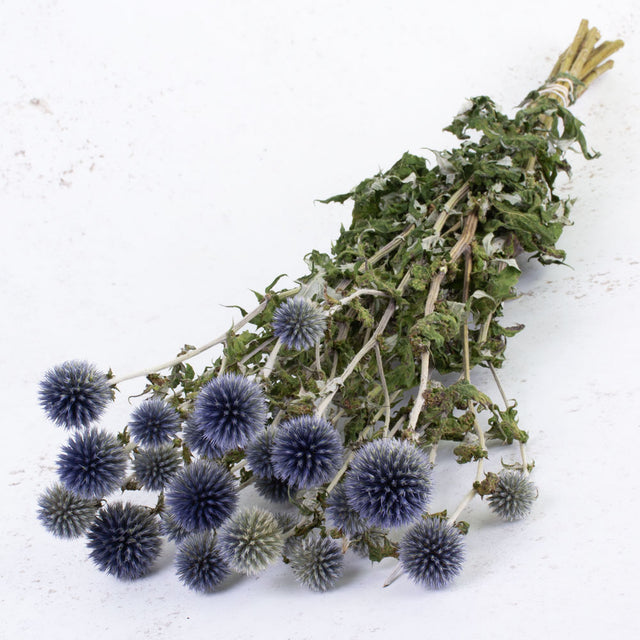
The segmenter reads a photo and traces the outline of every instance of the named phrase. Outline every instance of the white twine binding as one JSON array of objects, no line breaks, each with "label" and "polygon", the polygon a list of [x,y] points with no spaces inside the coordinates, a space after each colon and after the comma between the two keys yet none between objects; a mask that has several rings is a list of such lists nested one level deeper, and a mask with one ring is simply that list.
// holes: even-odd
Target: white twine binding
[{"label": "white twine binding", "polygon": [[[574,83],[570,78],[564,77],[556,78],[555,82],[542,88],[539,92],[541,94],[552,94],[560,98],[565,108],[569,106],[574,101]],[[567,85],[559,84],[563,82],[569,83]]]}]

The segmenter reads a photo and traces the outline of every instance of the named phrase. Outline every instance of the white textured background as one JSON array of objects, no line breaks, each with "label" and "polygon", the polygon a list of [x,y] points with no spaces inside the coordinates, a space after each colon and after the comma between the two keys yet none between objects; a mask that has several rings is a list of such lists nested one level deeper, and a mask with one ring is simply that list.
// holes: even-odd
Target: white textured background
[{"label": "white textured background", "polygon": [[[638,338],[640,282],[638,15],[632,1],[513,2],[341,1],[57,2],[0,2],[0,196],[2,228],[0,259],[0,332],[3,460],[1,469],[0,638],[214,638],[232,639],[453,637],[488,638],[634,637],[638,632],[638,484],[639,418]],[[250,288],[261,289],[278,273],[303,274],[302,256],[312,248],[327,250],[350,208],[315,204],[313,200],[346,191],[362,179],[390,166],[405,151],[452,146],[454,137],[441,132],[467,96],[489,94],[507,110],[544,80],[557,54],[570,42],[581,16],[589,18],[608,39],[623,38],[628,45],[615,56],[616,66],[574,106],[589,141],[603,156],[589,163],[573,154],[574,175],[563,189],[577,196],[574,221],[560,242],[573,268],[528,264],[521,282],[522,297],[508,305],[507,317],[528,326],[509,346],[503,378],[509,396],[518,398],[522,424],[530,433],[540,497],[528,522],[497,524],[479,500],[463,516],[472,523],[464,572],[451,588],[433,594],[402,578],[389,589],[379,588],[394,563],[375,565],[352,558],[338,590],[319,596],[298,587],[282,564],[256,579],[233,579],[210,598],[197,595],[180,586],[171,569],[173,548],[168,546],[159,570],[137,583],[121,583],[93,569],[81,541],[62,542],[47,534],[35,519],[37,495],[54,480],[56,451],[69,435],[47,423],[37,405],[37,383],[47,368],[66,359],[85,358],[119,374],[169,358],[186,342],[200,345],[227,328],[235,313],[221,304],[251,304]],[[453,507],[466,490],[474,471],[448,463],[443,455],[434,508]],[[119,431],[129,412],[125,397],[140,387],[129,383],[103,423]],[[513,452],[495,449],[487,469],[496,470]]]}]

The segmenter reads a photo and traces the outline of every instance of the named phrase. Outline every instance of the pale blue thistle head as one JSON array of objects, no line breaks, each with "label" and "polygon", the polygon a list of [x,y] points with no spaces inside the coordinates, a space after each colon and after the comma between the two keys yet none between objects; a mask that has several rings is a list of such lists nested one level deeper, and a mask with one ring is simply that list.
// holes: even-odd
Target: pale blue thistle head
[{"label": "pale blue thistle head", "polygon": [[216,446],[225,452],[238,447],[243,447],[266,423],[267,417],[266,400],[259,384],[252,380],[241,375],[225,374],[208,382],[202,389],[196,399],[193,417],[202,434]]},{"label": "pale blue thistle head", "polygon": [[494,492],[488,496],[488,502],[492,511],[505,520],[512,521],[522,519],[528,516],[537,497],[538,493],[534,484],[522,473],[518,471],[502,471],[499,476],[498,484]]},{"label": "pale blue thistle head", "polygon": [[289,551],[290,566],[297,580],[302,584],[314,591],[323,592],[333,587],[343,573],[344,559],[340,544],[334,539],[327,537],[320,537],[317,533],[312,533],[305,538],[292,545]]},{"label": "pale blue thistle head", "polygon": [[66,488],[81,497],[86,498],[101,498],[120,487],[124,479],[128,458],[127,454],[115,436],[105,431],[93,428],[87,430],[76,432],[62,449],[57,462],[59,478]]},{"label": "pale blue thistle head", "polygon": [[427,518],[412,526],[401,540],[399,547],[399,559],[406,574],[415,582],[429,588],[441,588],[447,585],[460,573],[464,559],[465,553],[462,535],[457,529],[438,518]]},{"label": "pale blue thistle head", "polygon": [[274,515],[263,509],[253,507],[239,512],[226,523],[219,536],[219,544],[222,555],[232,568],[239,573],[247,575],[254,575],[264,570],[279,558],[283,550],[284,541],[282,532]]},{"label": "pale blue thistle head", "polygon": [[346,493],[344,483],[340,483],[332,491],[327,501],[327,507],[325,512],[328,520],[333,526],[341,530],[346,536],[351,537],[364,533],[370,527],[351,506],[348,502]]},{"label": "pale blue thistle head", "polygon": [[150,448],[136,452],[133,464],[133,468],[137,479],[143,488],[152,491],[159,491],[163,489],[178,472],[182,463],[180,451],[171,444]]},{"label": "pale blue thistle head", "polygon": [[230,574],[230,568],[220,552],[217,542],[216,534],[211,531],[204,531],[187,536],[178,547],[175,563],[177,574],[182,583],[192,590],[203,593],[211,593]]},{"label": "pale blue thistle head", "polygon": [[172,441],[180,427],[181,420],[176,410],[163,400],[155,397],[145,401],[133,410],[128,424],[131,434],[135,442],[145,447],[157,447]]},{"label": "pale blue thistle head", "polygon": [[200,459],[183,468],[171,481],[167,487],[166,500],[167,507],[177,523],[186,530],[194,532],[216,528],[223,524],[233,513],[238,503],[238,497],[234,479],[228,470],[219,464],[205,459]]},{"label": "pale blue thistle head", "polygon": [[183,439],[190,451],[200,456],[212,460],[216,460],[222,458],[224,454],[223,450],[209,440],[198,426],[193,416],[187,420],[183,430]]},{"label": "pale blue thistle head", "polygon": [[343,450],[340,436],[332,424],[323,418],[312,415],[304,415],[287,420],[279,428],[274,439],[271,457],[276,477],[298,488],[313,488],[331,480],[341,465],[343,458]]},{"label": "pale blue thistle head", "polygon": [[42,494],[38,501],[39,508],[38,517],[44,527],[56,536],[64,538],[74,538],[83,535],[93,520],[99,505],[95,499],[88,499],[82,498],[67,490],[63,485],[56,483]]},{"label": "pale blue thistle head", "polygon": [[383,439],[367,443],[357,452],[345,477],[344,485],[348,503],[355,512],[369,524],[383,528],[407,525],[416,519],[426,510],[431,494],[431,466],[426,456],[412,443],[393,439]]},{"label": "pale blue thistle head", "polygon": [[286,347],[299,351],[308,349],[321,340],[326,328],[326,316],[313,302],[302,297],[286,298],[274,312],[272,326],[274,335],[281,340]]},{"label": "pale blue thistle head", "polygon": [[84,361],[67,361],[46,372],[39,386],[39,401],[47,416],[57,425],[69,429],[87,427],[100,418],[112,398],[112,392],[105,374],[97,370],[96,366]]},{"label": "pale blue thistle head", "polygon": [[120,579],[129,580],[140,578],[147,574],[161,551],[161,538],[157,518],[149,508],[129,503],[115,502],[101,508],[87,534],[90,557],[99,569]]}]

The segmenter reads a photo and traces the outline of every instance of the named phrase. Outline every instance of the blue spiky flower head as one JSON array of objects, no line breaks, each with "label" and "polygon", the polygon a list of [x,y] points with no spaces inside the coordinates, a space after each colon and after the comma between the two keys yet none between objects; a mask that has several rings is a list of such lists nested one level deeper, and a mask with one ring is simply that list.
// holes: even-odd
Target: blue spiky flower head
[{"label": "blue spiky flower head", "polygon": [[42,494],[38,501],[39,508],[38,517],[44,527],[56,536],[64,538],[73,538],[82,536],[91,523],[99,506],[96,500],[82,498],[67,490],[63,485],[56,483]]},{"label": "blue spiky flower head", "polygon": [[197,592],[210,593],[230,574],[230,568],[220,552],[218,547],[215,533],[210,531],[204,531],[197,533],[191,534],[182,541],[176,553],[176,568],[178,577],[187,587]]},{"label": "blue spiky flower head", "polygon": [[205,459],[200,459],[183,468],[173,479],[167,488],[166,503],[176,522],[186,530],[193,532],[217,528],[229,518],[237,506],[238,498],[232,475],[221,465]]},{"label": "blue spiky flower head", "polygon": [[255,435],[245,448],[245,454],[247,462],[255,477],[267,478],[274,475],[274,471],[271,456],[274,441],[276,433],[276,429],[270,428],[261,430]]},{"label": "blue spiky flower head", "polygon": [[180,468],[181,464],[181,458],[179,450],[175,448],[171,444],[170,444],[138,451],[135,455],[133,466],[136,477],[143,488],[153,491],[160,491],[176,475]]},{"label": "blue spiky flower head", "polygon": [[234,570],[245,575],[254,575],[264,570],[279,558],[284,546],[284,538],[278,522],[270,512],[257,507],[253,507],[241,511],[230,519],[225,525],[220,535],[219,543],[221,552],[223,556]]},{"label": "blue spiky flower head", "polygon": [[289,502],[291,497],[296,494],[296,488],[291,486],[288,482],[281,480],[275,476],[265,477],[256,476],[254,482],[255,488],[258,494],[264,498],[274,503],[285,503]]},{"label": "blue spiky flower head", "polygon": [[505,520],[512,521],[525,518],[530,512],[537,495],[537,490],[534,484],[522,473],[518,471],[504,471],[500,474],[496,489],[488,498],[489,505],[493,512]]},{"label": "blue spiky flower head", "polygon": [[183,439],[188,448],[193,452],[199,455],[213,460],[221,458],[224,454],[221,448],[211,442],[204,434],[197,424],[193,416],[186,421],[183,431]]},{"label": "blue spiky flower head", "polygon": [[91,558],[99,569],[120,579],[131,580],[142,577],[147,574],[161,551],[161,539],[157,519],[148,508],[130,503],[114,502],[102,508],[98,513],[88,532],[88,546]]},{"label": "blue spiky flower head", "polygon": [[177,543],[181,542],[192,533],[180,525],[172,514],[165,509],[160,515],[160,532],[169,540]]},{"label": "blue spiky flower head", "polygon": [[152,398],[145,401],[134,410],[129,421],[129,429],[134,440],[139,444],[145,447],[157,447],[171,441],[180,427],[180,417],[174,408],[159,398]]},{"label": "blue spiky flower head", "polygon": [[348,503],[367,523],[384,528],[402,526],[410,523],[421,515],[426,508],[431,494],[431,467],[425,455],[411,442],[392,439],[383,439],[367,443],[356,453],[344,482]]},{"label": "blue spiky flower head", "polygon": [[286,347],[297,350],[305,350],[311,347],[321,340],[326,327],[326,316],[314,303],[303,297],[287,298],[274,312],[272,326],[274,335],[279,338]]},{"label": "blue spiky flower head", "polygon": [[128,458],[126,452],[113,435],[103,430],[92,428],[84,431],[76,432],[62,449],[57,461],[58,473],[62,484],[70,491],[84,498],[101,498],[118,488],[124,479]]},{"label": "blue spiky flower head", "polygon": [[342,574],[344,566],[344,558],[339,544],[336,540],[326,537],[321,537],[317,534],[312,533],[302,540],[290,546],[289,552],[290,566],[297,580],[313,591],[323,592],[333,587]]},{"label": "blue spiky flower head", "polygon": [[342,531],[346,536],[351,537],[361,534],[368,530],[369,526],[351,506],[348,502],[346,493],[344,483],[340,483],[331,493],[327,501],[326,515],[330,523]]},{"label": "blue spiky flower head", "polygon": [[401,541],[399,547],[399,557],[403,570],[414,582],[430,588],[440,588],[446,586],[460,573],[465,554],[464,544],[460,532],[455,528],[439,518],[428,518],[413,525],[407,532]]},{"label": "blue spiky flower head", "polygon": [[258,383],[241,375],[225,374],[211,380],[202,388],[195,402],[194,419],[204,436],[224,451],[243,446],[265,425],[267,417],[266,402],[263,392]]},{"label": "blue spiky flower head", "polygon": [[100,418],[107,405],[112,398],[112,391],[108,383],[108,378],[93,365],[87,362],[74,360],[65,362],[46,372],[39,386],[39,401],[46,414],[54,423],[67,429],[87,427]]},{"label": "blue spiky flower head", "polygon": [[323,418],[312,415],[304,415],[287,420],[281,425],[275,436],[271,456],[274,470],[277,477],[298,488],[312,488],[329,481],[340,467],[343,457],[343,450],[340,437],[332,424]]}]

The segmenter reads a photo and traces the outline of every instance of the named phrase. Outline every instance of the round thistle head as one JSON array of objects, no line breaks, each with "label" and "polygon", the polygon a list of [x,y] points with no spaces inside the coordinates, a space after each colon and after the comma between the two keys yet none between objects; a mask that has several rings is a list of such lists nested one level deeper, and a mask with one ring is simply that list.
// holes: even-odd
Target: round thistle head
[{"label": "round thistle head", "polygon": [[344,482],[348,503],[368,524],[385,528],[402,526],[410,523],[421,515],[427,507],[431,492],[431,467],[425,455],[414,445],[406,441],[384,439],[371,442],[362,447],[355,456]]},{"label": "round thistle head", "polygon": [[67,361],[46,372],[44,377],[39,386],[39,401],[46,414],[55,424],[68,429],[86,427],[100,418],[107,405],[112,398],[112,392],[105,374],[98,371],[95,366],[83,361]]},{"label": "round thistle head", "polygon": [[183,468],[167,486],[166,503],[176,522],[186,530],[193,532],[217,528],[229,518],[237,506],[238,498],[232,475],[220,465],[205,459],[200,459]]},{"label": "round thistle head", "polygon": [[290,566],[297,580],[304,585],[314,591],[322,592],[332,588],[343,573],[344,560],[340,545],[337,541],[327,537],[323,538],[316,534],[311,534],[296,544],[292,544],[289,552]]},{"label": "round thistle head", "polygon": [[181,464],[181,458],[179,450],[170,444],[151,448],[137,452],[134,459],[133,466],[136,477],[143,488],[153,491],[159,491],[176,475],[180,468]]},{"label": "round thistle head", "polygon": [[176,520],[173,515],[165,510],[160,514],[160,531],[162,535],[166,536],[168,540],[178,543],[182,542],[185,538],[191,534],[191,532],[180,525]]},{"label": "round thistle head", "polygon": [[258,383],[241,375],[225,374],[213,379],[202,388],[195,402],[194,418],[203,435],[225,452],[231,449],[244,446],[257,431],[265,425],[267,417],[266,401]]},{"label": "round thistle head", "polygon": [[118,488],[124,479],[128,458],[127,454],[114,436],[105,431],[94,428],[74,434],[62,449],[57,462],[58,472],[61,482],[67,489],[84,498],[101,498]]},{"label": "round thistle head", "polygon": [[180,418],[176,410],[160,398],[151,398],[138,406],[133,412],[129,421],[129,429],[135,442],[145,447],[157,447],[171,441],[180,427]]},{"label": "round thistle head", "polygon": [[525,518],[530,512],[537,495],[537,490],[535,486],[525,475],[518,471],[503,471],[499,476],[497,488],[488,498],[489,505],[493,512],[505,520],[512,521]]},{"label": "round thistle head", "polygon": [[214,460],[222,458],[224,453],[220,448],[209,440],[191,417],[187,421],[183,430],[183,439],[188,448],[193,452],[200,456]]},{"label": "round thistle head", "polygon": [[274,475],[273,465],[271,460],[271,456],[276,430],[271,428],[260,431],[246,446],[245,451],[247,462],[253,473],[254,477],[268,478]]},{"label": "round thistle head", "polygon": [[90,550],[90,557],[99,569],[121,579],[130,580],[139,578],[147,574],[161,551],[161,539],[157,519],[148,508],[128,503],[115,502],[104,507],[99,511],[88,533],[88,546]]},{"label": "round thistle head", "polygon": [[264,498],[272,502],[281,504],[289,502],[292,494],[295,494],[296,488],[291,486],[286,482],[274,476],[266,477],[255,476],[254,486],[258,494]]},{"label": "round thistle head", "polygon": [[318,307],[311,301],[302,297],[287,298],[274,312],[272,326],[274,335],[281,340],[286,347],[297,350],[305,350],[313,346],[322,339],[326,326],[326,317]]},{"label": "round thistle head", "polygon": [[330,523],[342,531],[346,536],[351,537],[364,533],[370,527],[349,504],[347,498],[345,488],[343,482],[334,488],[327,501],[326,516]]},{"label": "round thistle head", "polygon": [[262,571],[279,558],[282,552],[284,543],[283,534],[274,515],[263,509],[255,507],[242,511],[235,516],[224,526],[219,539],[220,549],[223,556],[234,570],[245,575],[253,575]]},{"label": "round thistle head", "polygon": [[337,471],[342,463],[343,451],[340,438],[334,427],[325,419],[311,415],[303,415],[284,422],[278,430],[274,439],[271,457],[275,474],[279,478],[294,486],[305,489],[315,487],[329,481]]},{"label": "round thistle head", "polygon": [[210,593],[229,575],[230,569],[219,550],[214,532],[207,531],[192,534],[185,538],[178,548],[175,561],[177,574],[182,583],[194,591],[205,593]]},{"label": "round thistle head", "polygon": [[38,517],[44,527],[56,536],[64,538],[74,538],[82,535],[92,522],[98,507],[96,500],[89,500],[77,496],[58,483],[46,490],[40,497],[38,501],[39,508]]},{"label": "round thistle head", "polygon": [[446,586],[460,573],[464,557],[464,545],[461,534],[457,529],[438,518],[429,518],[419,522],[411,527],[402,539],[399,546],[399,559],[405,572],[414,582],[430,588],[440,588]]}]

